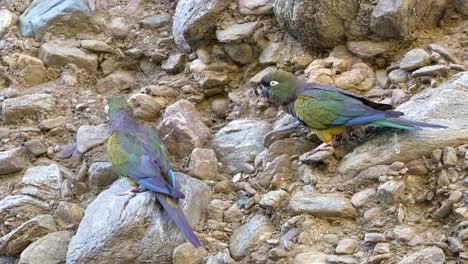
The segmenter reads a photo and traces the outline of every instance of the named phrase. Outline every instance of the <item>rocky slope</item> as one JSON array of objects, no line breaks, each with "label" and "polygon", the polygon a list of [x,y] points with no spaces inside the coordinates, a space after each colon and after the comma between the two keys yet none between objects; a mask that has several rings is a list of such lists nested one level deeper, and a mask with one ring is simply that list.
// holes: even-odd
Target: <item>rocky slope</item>
[{"label": "rocky slope", "polygon": [[[397,1],[383,0],[342,1],[306,0],[182,0],[176,1],[0,0],[0,263],[296,263],[351,263],[452,264],[468,262],[468,39],[468,0]],[[317,138],[285,112],[259,96],[256,87],[264,73],[273,68],[288,70],[310,81],[334,85],[381,102],[391,103],[410,118],[447,125],[448,129],[411,132],[370,128],[351,131],[337,140],[334,153],[309,153],[319,143]],[[132,198],[115,195],[130,186],[118,178],[109,162],[104,144],[109,134],[105,110],[106,99],[113,95],[126,95],[139,120],[157,128],[166,144],[182,190],[188,196],[181,204],[205,247],[197,250],[188,244],[148,192]]]}]

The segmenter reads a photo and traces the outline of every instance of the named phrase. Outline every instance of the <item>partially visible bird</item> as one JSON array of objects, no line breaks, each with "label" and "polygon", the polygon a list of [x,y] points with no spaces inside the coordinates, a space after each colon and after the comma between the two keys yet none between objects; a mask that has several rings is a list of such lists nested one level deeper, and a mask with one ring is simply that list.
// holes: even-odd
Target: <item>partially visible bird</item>
[{"label": "partially visible bird", "polygon": [[288,112],[299,120],[312,130],[323,143],[314,150],[332,150],[331,143],[335,135],[339,135],[345,131],[347,127],[366,125],[397,128],[407,130],[415,130],[423,127],[446,128],[440,125],[410,120],[401,118],[404,113],[397,111],[393,111],[391,105],[372,102],[362,97],[332,86],[309,82],[305,82],[297,78],[292,74],[279,70],[273,70],[266,74],[261,80],[262,94],[268,98],[273,103],[287,106]]},{"label": "partially visible bird", "polygon": [[179,199],[183,199],[186,196],[181,192],[177,190],[175,175],[171,168],[166,150],[161,140],[156,132],[152,128],[140,124],[136,121],[132,110],[124,97],[113,97],[108,100],[108,114],[111,125],[112,133],[108,140],[108,153],[114,169],[121,176],[127,178],[134,188],[119,195],[133,194],[141,190],[149,190],[155,193],[158,200],[169,216],[195,248],[201,246],[200,241],[194,233],[178,203]]}]

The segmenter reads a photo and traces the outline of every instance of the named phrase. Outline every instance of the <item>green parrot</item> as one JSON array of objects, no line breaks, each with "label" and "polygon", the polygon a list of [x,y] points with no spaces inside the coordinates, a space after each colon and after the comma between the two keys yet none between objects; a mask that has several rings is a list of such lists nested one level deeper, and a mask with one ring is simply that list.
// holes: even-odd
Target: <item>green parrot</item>
[{"label": "green parrot", "polygon": [[194,233],[178,203],[179,199],[183,199],[186,196],[181,192],[177,190],[175,175],[171,168],[166,150],[161,140],[156,132],[152,128],[140,124],[136,121],[132,110],[124,97],[113,97],[108,100],[108,114],[111,125],[112,133],[108,140],[108,153],[114,169],[121,176],[127,178],[133,187],[132,189],[118,195],[135,195],[135,193],[144,190],[149,190],[155,193],[157,198],[169,216],[195,248],[202,245]]},{"label": "green parrot", "polygon": [[345,131],[347,127],[363,125],[398,128],[408,130],[415,130],[421,127],[444,128],[444,126],[405,119],[401,118],[403,112],[393,111],[392,105],[376,103],[359,96],[333,86],[305,82],[297,78],[292,74],[279,70],[273,70],[266,74],[261,80],[262,94],[267,97],[273,103],[287,106],[288,112],[312,130],[323,143],[314,150],[332,150],[331,143],[335,135],[339,135]]}]

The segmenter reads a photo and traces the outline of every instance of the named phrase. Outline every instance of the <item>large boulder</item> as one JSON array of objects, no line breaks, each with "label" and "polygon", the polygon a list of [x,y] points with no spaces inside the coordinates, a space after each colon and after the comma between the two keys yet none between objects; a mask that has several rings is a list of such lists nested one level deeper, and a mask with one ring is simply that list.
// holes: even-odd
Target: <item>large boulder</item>
[{"label": "large boulder", "polygon": [[[172,263],[172,253],[175,248],[186,241],[182,234],[159,205],[154,195],[150,192],[139,193],[135,197],[117,196],[119,192],[126,191],[131,187],[126,180],[122,179],[113,183],[109,189],[101,193],[87,208],[83,219],[80,224],[77,232],[70,242],[67,254],[67,263]],[[188,221],[192,227],[196,227],[208,206],[211,196],[210,188],[205,184],[182,173],[176,173],[177,181],[180,190],[187,196],[179,202]]]},{"label": "large boulder", "polygon": [[80,0],[35,0],[19,18],[19,25],[21,33],[24,37],[35,36],[36,38],[41,37],[46,30],[50,32],[68,36],[73,36],[77,33],[90,28],[90,23],[89,18],[92,14],[88,6]]},{"label": "large boulder", "polygon": [[360,146],[343,158],[338,168],[339,173],[348,177],[352,177],[356,175],[360,172],[370,167],[381,164],[390,164],[395,161],[408,162],[417,157],[430,154],[435,149],[440,148],[442,149],[447,146],[458,146],[468,142],[468,107],[468,72],[462,72],[452,77],[436,89],[429,89],[415,96],[408,101],[398,107],[396,110],[404,112],[406,118],[443,125],[449,127],[445,129],[425,129],[418,131],[401,131],[395,130],[377,135]]},{"label": "large boulder", "polygon": [[176,45],[180,51],[186,52],[196,45],[197,42],[205,38],[210,34],[214,34],[214,29],[216,16],[229,5],[230,1],[220,0],[179,0],[176,9],[173,19],[173,24],[172,31]]},{"label": "large boulder", "polygon": [[356,15],[359,7],[359,1],[339,0],[330,1],[324,0],[275,0],[273,6],[273,11],[280,25],[290,34],[296,38],[305,45],[314,48],[328,48],[336,46],[339,43],[344,42],[347,29]]}]

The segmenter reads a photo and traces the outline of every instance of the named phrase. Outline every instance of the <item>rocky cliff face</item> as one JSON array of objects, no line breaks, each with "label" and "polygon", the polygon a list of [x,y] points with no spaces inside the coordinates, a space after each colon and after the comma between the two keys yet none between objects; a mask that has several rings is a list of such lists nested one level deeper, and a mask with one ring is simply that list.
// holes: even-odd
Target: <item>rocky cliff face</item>
[{"label": "rocky cliff face", "polygon": [[[366,0],[362,1],[286,0],[181,0],[177,1],[7,0],[0,3],[0,263],[296,263],[431,263],[464,263],[468,261],[468,73],[467,0]],[[271,105],[257,94],[256,88],[265,72],[279,67],[309,81],[336,86],[381,102],[389,103],[413,119],[447,125],[447,129],[410,132],[370,128],[350,131],[338,139],[333,153],[309,153],[318,143],[318,139],[282,109]],[[104,144],[109,134],[105,110],[106,99],[113,95],[126,95],[138,119],[156,128],[166,144],[182,190],[187,195],[182,206],[205,248],[196,250],[186,242],[149,192],[132,197],[119,197],[115,194],[130,187],[112,169]]]}]

